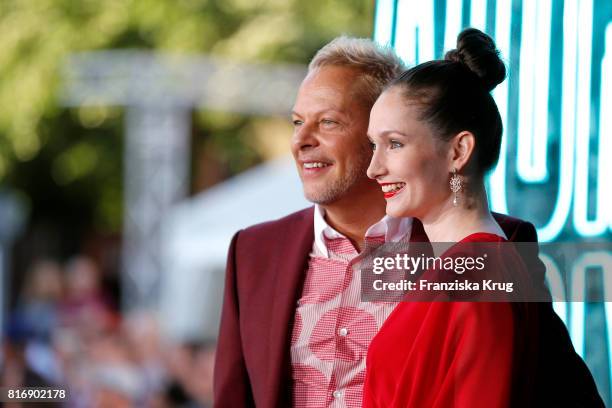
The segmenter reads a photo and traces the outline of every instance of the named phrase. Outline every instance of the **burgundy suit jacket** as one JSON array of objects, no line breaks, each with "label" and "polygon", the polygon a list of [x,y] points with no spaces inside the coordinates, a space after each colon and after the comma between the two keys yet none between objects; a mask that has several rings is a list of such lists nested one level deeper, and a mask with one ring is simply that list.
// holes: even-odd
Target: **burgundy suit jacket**
[{"label": "burgundy suit jacket", "polygon": [[[227,264],[224,299],[214,373],[214,407],[221,408],[259,407],[263,408],[290,407],[292,402],[292,385],[290,351],[290,340],[297,302],[301,294],[309,255],[314,241],[314,206],[277,220],[256,225],[236,233],[231,242]],[[563,339],[559,348],[565,356],[582,375],[570,385],[575,389],[583,384],[584,391],[578,393],[591,396],[593,388],[598,398],[593,380],[583,362],[575,353],[564,325],[557,316],[552,325],[555,329],[554,337]],[[530,223],[504,215],[494,214],[495,218],[510,240],[517,242],[537,242],[535,227]],[[544,282],[545,267],[539,260],[536,251],[527,263],[538,281]],[[411,241],[428,241],[420,222],[415,219],[411,234]],[[556,364],[557,356],[552,363],[547,360],[541,364]],[[557,391],[559,383],[551,384]]]}]

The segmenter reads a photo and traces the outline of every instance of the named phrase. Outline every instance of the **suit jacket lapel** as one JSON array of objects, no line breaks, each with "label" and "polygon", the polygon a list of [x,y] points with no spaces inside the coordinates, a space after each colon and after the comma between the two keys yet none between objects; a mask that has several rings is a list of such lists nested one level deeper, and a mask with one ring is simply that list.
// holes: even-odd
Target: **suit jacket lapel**
[{"label": "suit jacket lapel", "polygon": [[413,219],[410,238],[410,242],[422,242],[426,243],[430,241],[429,240],[424,230],[422,223],[418,219],[414,218]]},{"label": "suit jacket lapel", "polygon": [[272,313],[270,317],[270,333],[269,352],[270,360],[269,381],[271,393],[270,398],[271,406],[291,406],[291,393],[292,387],[291,378],[290,339],[297,303],[303,287],[309,254],[312,248],[314,237],[314,207],[312,207],[284,231],[284,236],[279,238],[283,240],[280,246],[281,250],[277,255],[276,279]]}]

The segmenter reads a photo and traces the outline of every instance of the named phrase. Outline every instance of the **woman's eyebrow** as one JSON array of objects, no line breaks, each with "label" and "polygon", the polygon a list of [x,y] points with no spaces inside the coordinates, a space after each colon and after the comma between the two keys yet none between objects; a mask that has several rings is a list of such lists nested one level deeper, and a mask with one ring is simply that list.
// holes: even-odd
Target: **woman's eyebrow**
[{"label": "woman's eyebrow", "polygon": [[385,130],[378,133],[378,137],[388,137],[392,135],[398,135],[404,137],[408,137],[408,135],[396,130],[388,129],[390,130]]}]

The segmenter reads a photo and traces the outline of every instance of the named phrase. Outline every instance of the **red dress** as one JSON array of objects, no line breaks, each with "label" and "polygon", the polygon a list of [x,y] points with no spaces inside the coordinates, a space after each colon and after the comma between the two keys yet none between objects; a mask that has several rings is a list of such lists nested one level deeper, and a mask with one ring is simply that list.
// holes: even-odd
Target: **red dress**
[{"label": "red dress", "polygon": [[[363,406],[387,408],[398,407],[429,408],[493,407],[498,408],[516,405],[516,394],[527,390],[518,386],[517,379],[528,379],[529,371],[526,365],[517,362],[524,353],[534,353],[529,348],[535,343],[533,337],[524,336],[526,324],[533,328],[536,323],[525,317],[530,315],[521,309],[529,306],[504,302],[407,302],[400,303],[385,322],[370,344],[367,356]],[[508,260],[507,251],[503,262],[506,270],[515,273],[526,273],[525,267],[517,253]],[[504,242],[504,238],[488,233],[477,233],[467,237],[460,242]]]}]

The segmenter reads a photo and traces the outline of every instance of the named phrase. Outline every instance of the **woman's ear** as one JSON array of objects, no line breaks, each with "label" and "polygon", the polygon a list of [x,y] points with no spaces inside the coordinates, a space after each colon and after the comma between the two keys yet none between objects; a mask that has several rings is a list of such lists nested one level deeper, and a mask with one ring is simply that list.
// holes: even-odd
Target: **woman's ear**
[{"label": "woman's ear", "polygon": [[466,131],[462,131],[453,137],[450,141],[450,149],[449,153],[450,165],[449,173],[455,169],[460,173],[465,167],[474,153],[475,145],[475,138],[472,132]]}]

